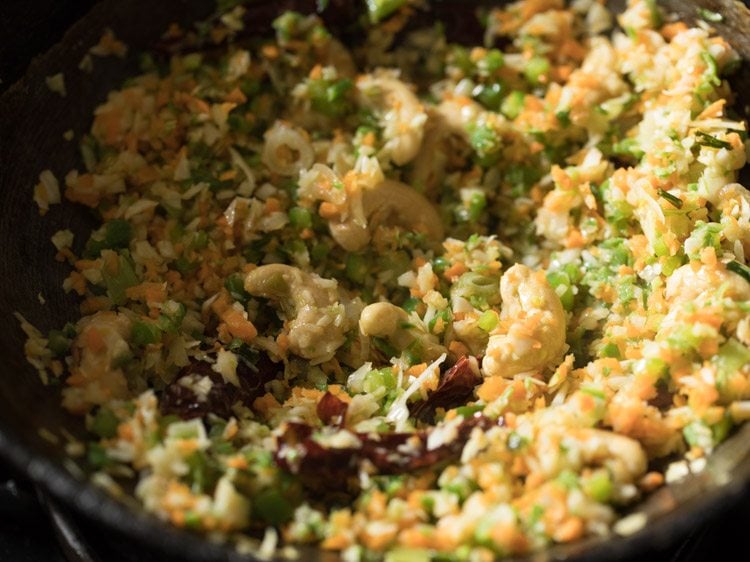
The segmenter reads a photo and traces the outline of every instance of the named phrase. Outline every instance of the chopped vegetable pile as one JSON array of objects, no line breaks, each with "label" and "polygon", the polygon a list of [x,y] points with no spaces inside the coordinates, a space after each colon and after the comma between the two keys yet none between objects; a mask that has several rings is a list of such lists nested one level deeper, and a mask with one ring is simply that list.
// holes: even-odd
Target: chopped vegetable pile
[{"label": "chopped vegetable pile", "polygon": [[43,213],[63,198],[96,211],[102,226],[82,239],[64,229],[52,237],[60,258],[72,266],[63,288],[80,296],[81,319],[44,335],[24,321],[27,357],[47,380],[60,381],[63,408],[85,418],[90,440],[68,446],[112,490],[131,480],[145,509],[177,526],[232,539],[252,549],[310,544],[342,552],[346,561],[369,560],[387,552],[390,560],[484,561],[612,532],[624,508],[672,478],[669,461],[688,463],[695,471],[750,409],[750,192],[735,181],[746,160],[746,125],[733,114],[727,77],[740,58],[709,26],[719,14],[704,14],[705,26],[693,28],[662,16],[651,1],[633,0],[617,18],[595,0],[524,0],[483,12],[484,46],[459,45],[446,40],[451,22],[417,25],[428,5],[404,0],[366,0],[358,43],[347,48],[324,23],[328,2],[318,2],[322,15],[285,12],[273,21],[273,38],[242,33],[253,7],[225,1],[224,12],[189,32],[173,28],[167,34],[173,54],[143,56],[143,73],[128,80],[97,108],[81,147],[84,166],[59,180],[45,170],[34,193]]}]

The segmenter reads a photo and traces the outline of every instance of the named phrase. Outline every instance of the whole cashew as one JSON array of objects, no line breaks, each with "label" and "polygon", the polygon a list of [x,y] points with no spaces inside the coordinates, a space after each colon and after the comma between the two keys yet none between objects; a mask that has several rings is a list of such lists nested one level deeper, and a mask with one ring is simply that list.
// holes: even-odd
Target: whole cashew
[{"label": "whole cashew", "polygon": [[404,165],[415,157],[422,143],[424,132],[424,124],[427,118],[424,108],[419,100],[409,87],[394,75],[384,71],[362,76],[356,81],[360,102],[364,106],[383,111],[381,122],[384,128],[384,137],[386,141],[383,150],[396,165]]},{"label": "whole cashew", "polygon": [[411,184],[417,186],[428,196],[434,194],[442,183],[451,158],[461,151],[456,149],[456,144],[468,146],[469,138],[467,127],[470,123],[475,123],[483,110],[479,104],[465,97],[454,97],[443,101],[434,107],[427,110],[428,118],[425,128],[424,140],[418,153],[413,162],[409,180]]},{"label": "whole cashew", "polygon": [[335,281],[324,279],[314,274],[305,272],[295,267],[282,264],[272,264],[259,267],[251,271],[245,278],[244,287],[251,295],[267,298],[278,302],[288,321],[289,350],[293,353],[310,360],[314,363],[321,363],[333,357],[334,353],[346,340],[345,334],[351,326]]},{"label": "whole cashew", "polygon": [[647,457],[643,448],[637,440],[610,431],[590,428],[573,428],[558,426],[545,426],[534,441],[536,457],[542,473],[549,477],[553,477],[566,468],[576,471],[587,465],[601,465],[609,469],[615,482],[619,484],[631,483],[647,471]]},{"label": "whole cashew", "polygon": [[500,285],[500,291],[503,302],[498,328],[491,334],[482,366],[486,376],[497,376],[510,377],[523,372],[540,370],[564,354],[566,344],[566,316],[559,297],[547,281],[543,271],[535,272],[523,264],[516,264],[503,275]]},{"label": "whole cashew", "polygon": [[430,240],[441,241],[444,236],[442,221],[436,209],[423,195],[405,184],[391,180],[386,180],[371,189],[364,190],[362,194],[362,207],[366,222],[364,225],[352,218],[344,221],[330,223],[329,227],[332,236],[338,244],[348,251],[358,251],[365,247],[369,241],[373,227],[378,224],[389,224],[427,233]]},{"label": "whole cashew", "polygon": [[445,348],[437,342],[435,337],[420,330],[415,326],[409,323],[409,316],[405,310],[391,303],[385,302],[378,302],[366,306],[362,311],[359,322],[360,331],[364,336],[384,338],[399,351],[403,351],[418,341],[423,353],[423,360],[433,360],[445,352]]}]

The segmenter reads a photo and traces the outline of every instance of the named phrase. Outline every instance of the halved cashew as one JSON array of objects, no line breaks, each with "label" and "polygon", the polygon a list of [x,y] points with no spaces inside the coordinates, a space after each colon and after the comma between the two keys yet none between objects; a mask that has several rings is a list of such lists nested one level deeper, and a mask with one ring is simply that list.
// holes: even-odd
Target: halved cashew
[{"label": "halved cashew", "polygon": [[648,461],[645,451],[638,441],[611,431],[589,428],[571,428],[560,426],[546,426],[535,438],[535,454],[541,473],[548,477],[554,477],[566,468],[577,472],[586,465],[604,466],[611,472],[614,482],[621,484],[631,483],[646,472]]},{"label": "halved cashew", "polygon": [[457,96],[445,100],[427,111],[428,119],[425,128],[424,140],[418,153],[413,162],[409,180],[411,184],[417,186],[429,196],[435,193],[442,183],[450,163],[460,158],[462,152],[460,144],[468,149],[469,137],[467,126],[476,122],[483,110],[479,104],[468,98]]},{"label": "halved cashew", "polygon": [[358,251],[365,247],[369,241],[373,227],[379,224],[388,224],[426,233],[429,239],[436,241],[444,239],[444,232],[442,222],[436,209],[424,196],[407,185],[393,180],[386,180],[371,189],[362,190],[362,208],[365,219],[364,224],[350,216],[347,221],[331,222],[329,226],[332,237],[347,251]]},{"label": "halved cashew", "polygon": [[566,316],[559,297],[549,284],[543,272],[536,272],[521,264],[517,264],[506,271],[501,280],[500,291],[503,302],[499,325],[490,337],[482,365],[485,375],[509,377],[525,372],[541,370],[562,356],[566,348]]},{"label": "halved cashew", "polygon": [[361,76],[356,82],[360,103],[365,106],[382,112],[381,123],[383,127],[383,135],[386,141],[382,150],[396,165],[404,165],[413,159],[419,151],[424,136],[424,125],[427,119],[423,105],[409,87],[392,73],[381,70],[374,73]]},{"label": "halved cashew", "polygon": [[332,358],[335,352],[346,340],[345,334],[351,327],[351,323],[339,292],[336,281],[325,279],[292,266],[281,264],[272,264],[259,267],[247,274],[244,284],[245,288],[251,295],[270,299],[278,302],[286,318],[290,351],[315,363],[320,363]]},{"label": "halved cashew", "polygon": [[410,323],[409,316],[405,310],[391,303],[385,302],[378,302],[366,306],[362,311],[359,322],[360,331],[364,336],[384,338],[400,352],[412,346],[419,346],[422,360],[429,361],[433,360],[445,352],[445,348],[437,342],[436,337],[421,330],[415,325]]}]

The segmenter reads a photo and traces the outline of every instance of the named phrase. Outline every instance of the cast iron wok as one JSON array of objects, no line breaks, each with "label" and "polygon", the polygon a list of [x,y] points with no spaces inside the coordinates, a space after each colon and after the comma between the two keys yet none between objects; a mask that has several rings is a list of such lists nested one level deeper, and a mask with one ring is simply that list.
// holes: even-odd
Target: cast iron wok
[{"label": "cast iron wok", "polygon": [[[56,206],[41,219],[31,193],[40,171],[49,167],[59,179],[70,169],[81,166],[76,142],[65,141],[62,134],[71,128],[78,137],[89,128],[93,108],[128,76],[138,72],[138,53],[152,48],[167,25],[176,21],[186,26],[206,16],[214,3],[187,0],[133,1],[104,0],[68,32],[62,42],[32,64],[23,80],[9,89],[0,100],[0,314],[4,327],[0,344],[0,454],[65,505],[136,542],[184,560],[248,560],[228,547],[171,527],[138,509],[130,499],[118,501],[86,482],[85,475],[67,465],[62,445],[41,438],[38,431],[42,426],[59,435],[62,428],[78,438],[84,435],[81,419],[69,415],[61,409],[58,388],[42,386],[36,371],[26,362],[23,351],[24,337],[12,313],[20,310],[30,322],[45,331],[76,318],[77,302],[59,289],[68,267],[55,261],[50,236],[63,227],[78,233],[78,245],[96,222],[86,210],[70,204]],[[633,509],[649,514],[649,525],[632,536],[590,540],[550,550],[533,559],[619,559],[672,543],[694,527],[745,498],[750,484],[750,423],[719,448],[705,470],[672,487],[663,488]],[[742,4],[715,0],[693,2],[665,1],[666,6],[693,20],[698,6],[724,14],[724,22],[714,25],[746,59],[750,61],[750,13]],[[90,46],[96,43],[104,28],[109,27],[130,46],[126,59],[95,59],[92,74],[77,69],[80,60]],[[435,2],[436,15],[445,20],[454,40],[479,31],[473,15],[475,2]],[[309,13],[316,7],[313,0],[250,3],[249,32],[267,32],[271,17],[289,6]],[[347,36],[347,25],[360,1],[333,0],[324,15],[329,26]],[[738,112],[746,113],[750,97],[750,65],[744,65],[734,78]],[[44,77],[59,72],[64,72],[68,96],[64,98],[44,87]],[[306,560],[336,560],[338,556],[310,548],[301,553]]]}]

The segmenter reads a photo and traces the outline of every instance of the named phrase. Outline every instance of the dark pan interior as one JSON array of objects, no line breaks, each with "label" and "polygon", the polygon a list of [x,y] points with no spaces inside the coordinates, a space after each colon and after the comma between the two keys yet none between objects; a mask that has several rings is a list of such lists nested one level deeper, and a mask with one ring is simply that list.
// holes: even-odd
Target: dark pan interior
[{"label": "dark pan interior", "polygon": [[[60,180],[69,169],[81,166],[77,141],[64,141],[63,133],[72,128],[77,138],[89,128],[93,108],[128,76],[138,71],[138,53],[150,48],[170,22],[186,25],[207,15],[214,3],[182,0],[130,1],[104,0],[66,34],[62,42],[32,64],[23,80],[9,89],[0,100],[0,280],[0,316],[5,324],[0,349],[0,454],[66,504],[121,534],[186,560],[248,560],[227,548],[165,525],[124,502],[116,501],[63,468],[64,451],[39,436],[38,429],[44,427],[57,434],[62,428],[77,436],[83,435],[81,420],[63,412],[56,387],[45,388],[23,354],[24,336],[12,314],[17,310],[44,332],[76,318],[76,298],[64,295],[60,288],[69,268],[55,261],[50,236],[63,227],[85,236],[95,222],[85,209],[72,205],[57,205],[42,219],[31,197],[40,170],[50,168]],[[750,425],[744,427],[717,451],[706,470],[675,486],[661,489],[637,509],[651,514],[648,527],[634,536],[592,540],[557,549],[533,558],[615,559],[672,542],[691,528],[742,498],[750,481]],[[750,17],[743,5],[729,1],[705,0],[698,2],[664,2],[688,18],[695,16],[697,4],[726,14],[724,23],[716,27],[750,60]],[[78,70],[78,63],[90,46],[96,43],[105,27],[109,27],[130,46],[126,59],[95,59],[91,75]],[[474,3],[444,1],[436,4],[437,11],[448,20],[451,32],[461,36],[475,32]],[[251,31],[266,31],[273,15],[290,6],[308,12],[314,9],[315,1],[253,2]],[[335,30],[351,16],[352,2],[333,0],[330,4],[339,10],[325,15]],[[745,111],[750,75],[746,64],[737,75],[738,109]],[[59,72],[64,72],[67,94],[64,98],[46,88],[43,77]],[[304,553],[306,559],[337,559],[332,555],[310,550]]]}]

